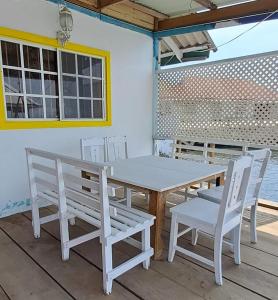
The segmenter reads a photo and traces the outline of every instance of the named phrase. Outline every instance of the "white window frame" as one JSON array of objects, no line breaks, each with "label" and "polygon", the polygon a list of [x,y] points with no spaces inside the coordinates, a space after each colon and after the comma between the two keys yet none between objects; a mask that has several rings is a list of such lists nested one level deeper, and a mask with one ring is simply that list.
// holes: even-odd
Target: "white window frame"
[{"label": "white window frame", "polygon": [[[7,65],[3,65],[2,56],[2,50],[0,46],[0,59],[1,75],[2,81],[5,112],[6,121],[25,121],[29,122],[36,121],[78,121],[76,122],[85,121],[102,121],[106,120],[106,111],[107,107],[106,96],[106,62],[104,58],[100,56],[83,53],[67,50],[59,50],[59,49],[34,43],[21,41],[14,39],[4,38],[0,37],[0,42],[5,41],[18,44],[20,48],[20,57],[21,67],[16,67]],[[78,77],[90,78],[91,86],[91,93],[93,93],[92,79],[97,79],[102,81],[102,98],[98,98],[90,97],[91,105],[92,118],[80,118],[79,107],[79,101],[80,99],[79,94]],[[77,100],[78,118],[64,118],[63,87],[63,75],[75,77],[77,81]],[[23,88],[23,93],[8,93],[5,91],[4,74],[4,69],[12,69],[21,71]],[[8,118],[6,102],[6,96],[23,96],[24,102],[25,118]],[[25,68],[24,64],[23,49],[23,45],[39,48],[40,56],[40,70]],[[41,75],[42,87],[42,94],[38,95],[34,94],[26,94],[25,71],[30,72],[38,73]],[[28,97],[39,97],[43,99],[43,118],[28,118],[27,101],[26,101]],[[62,73],[62,66],[61,53],[64,52],[75,54],[76,71],[76,75],[70,74]],[[57,55],[57,72],[45,71],[43,68],[43,49],[55,51]],[[54,75],[58,76],[58,96],[48,95],[45,94],[44,75]],[[59,118],[46,118],[46,98],[58,99],[59,103]],[[77,65],[77,55],[90,57],[90,77],[79,75]],[[95,58],[102,61],[102,77],[100,78],[92,76],[91,58]],[[93,101],[102,101],[102,118],[93,118]],[[89,97],[81,97],[81,99],[89,99]],[[64,98],[72,98],[67,96]]]}]

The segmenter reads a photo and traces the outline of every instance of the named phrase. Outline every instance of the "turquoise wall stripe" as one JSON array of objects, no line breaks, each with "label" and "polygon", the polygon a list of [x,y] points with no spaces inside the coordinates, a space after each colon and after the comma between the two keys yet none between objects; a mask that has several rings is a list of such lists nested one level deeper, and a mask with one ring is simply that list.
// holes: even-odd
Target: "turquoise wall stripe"
[{"label": "turquoise wall stripe", "polygon": [[6,217],[14,214],[29,210],[31,209],[31,203],[30,199],[24,199],[26,200],[15,201],[17,202],[12,202],[10,201],[0,208],[0,218]]},{"label": "turquoise wall stripe", "polygon": [[148,36],[153,37],[153,32],[149,30],[140,27],[124,21],[119,20],[115,18],[99,13],[83,7],[70,3],[66,1],[54,0],[46,0],[48,1],[57,4],[57,5],[61,3],[66,3],[66,4],[68,8],[79,12],[98,19],[104,22],[118,26],[127,29],[140,33],[144,34]]}]

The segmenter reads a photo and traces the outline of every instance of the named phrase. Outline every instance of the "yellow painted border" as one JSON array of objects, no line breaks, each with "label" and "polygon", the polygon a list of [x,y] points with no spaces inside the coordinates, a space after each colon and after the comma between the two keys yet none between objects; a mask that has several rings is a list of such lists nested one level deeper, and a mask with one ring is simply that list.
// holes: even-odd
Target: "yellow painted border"
[{"label": "yellow painted border", "polygon": [[106,119],[104,120],[81,121],[63,120],[50,120],[28,121],[30,120],[19,121],[7,120],[5,113],[4,94],[2,80],[0,71],[0,130],[15,129],[24,129],[47,128],[83,127],[92,127],[111,126],[112,122],[111,99],[111,80],[110,57],[110,52],[68,42],[65,47],[61,48],[56,39],[12,29],[0,27],[0,39],[4,37],[21,41],[29,42],[43,46],[53,47],[59,50],[67,50],[75,52],[82,53],[89,55],[102,57],[105,61],[106,75]]}]

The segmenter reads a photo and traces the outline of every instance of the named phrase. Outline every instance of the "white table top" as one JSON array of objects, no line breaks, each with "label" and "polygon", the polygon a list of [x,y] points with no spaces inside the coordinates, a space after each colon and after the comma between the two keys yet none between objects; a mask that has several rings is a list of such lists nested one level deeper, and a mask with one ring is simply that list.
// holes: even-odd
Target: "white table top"
[{"label": "white table top", "polygon": [[154,156],[144,156],[142,157],[132,158],[123,160],[119,160],[109,163],[109,165],[113,166],[113,176],[109,176],[109,178],[119,181],[155,191],[162,192],[188,184],[196,181],[200,181],[210,176],[216,175],[226,171],[226,167],[212,164],[210,165],[200,162],[173,159]]}]

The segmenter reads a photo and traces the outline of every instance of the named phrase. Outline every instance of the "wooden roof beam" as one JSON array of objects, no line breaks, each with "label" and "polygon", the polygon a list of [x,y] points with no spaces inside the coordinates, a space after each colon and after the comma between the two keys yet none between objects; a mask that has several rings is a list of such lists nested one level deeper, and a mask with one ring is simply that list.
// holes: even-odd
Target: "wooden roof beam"
[{"label": "wooden roof beam", "polygon": [[117,3],[123,2],[125,0],[99,0],[99,7],[97,8],[102,9],[104,8]]},{"label": "wooden roof beam", "polygon": [[204,12],[197,13],[189,15],[162,20],[158,22],[158,31],[166,30],[175,28],[191,26],[205,24],[213,23],[249,16],[267,13],[270,13],[278,9],[278,0],[257,0],[255,1],[249,2],[221,8]]},{"label": "wooden roof beam", "polygon": [[152,16],[158,19],[165,19],[169,18],[169,16],[165,14],[148,7],[129,0],[124,0],[123,3],[128,6],[132,8],[147,14]]},{"label": "wooden roof beam", "polygon": [[217,9],[217,7],[212,1],[208,0],[194,0],[195,2],[208,9],[212,10]]}]

